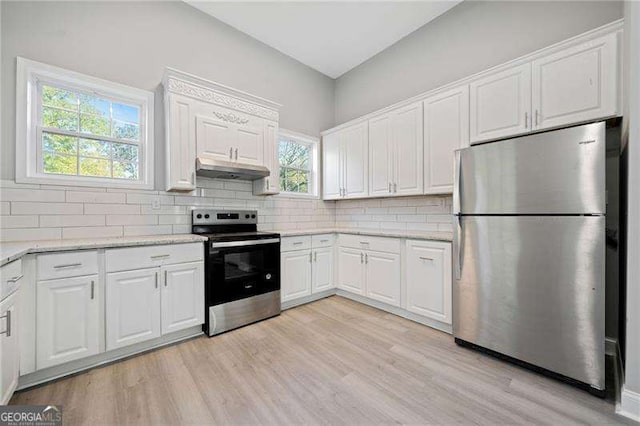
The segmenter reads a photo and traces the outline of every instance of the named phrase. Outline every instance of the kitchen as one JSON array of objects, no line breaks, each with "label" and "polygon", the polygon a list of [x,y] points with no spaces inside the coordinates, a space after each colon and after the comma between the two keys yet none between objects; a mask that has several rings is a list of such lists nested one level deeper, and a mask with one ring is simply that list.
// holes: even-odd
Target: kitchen
[{"label": "kitchen", "polygon": [[[638,98],[637,94],[639,9],[633,2],[565,2],[283,3],[129,2],[2,2],[2,155],[0,240],[2,244],[2,404],[62,406],[65,421],[76,423],[336,423],[373,422],[452,423],[545,423],[549,422],[624,423],[640,417],[640,371],[638,347],[637,183]],[[546,284],[543,296],[527,293],[531,279],[519,274],[515,293],[496,286],[470,299],[466,281],[473,272],[481,285],[518,272],[508,268],[516,263]],[[515,246],[495,215],[539,217],[542,224]],[[554,291],[553,280],[574,272],[575,298]],[[560,146],[569,139],[592,157],[576,161]],[[330,36],[306,30],[329,22],[335,26]],[[573,216],[599,225],[557,225]],[[508,357],[508,361],[466,347],[464,343]],[[564,172],[564,187],[554,187],[553,177]],[[556,334],[543,334],[544,327],[556,323]],[[535,250],[523,241],[542,239]],[[297,30],[301,42],[286,43]],[[574,270],[562,269],[575,257]]]}]

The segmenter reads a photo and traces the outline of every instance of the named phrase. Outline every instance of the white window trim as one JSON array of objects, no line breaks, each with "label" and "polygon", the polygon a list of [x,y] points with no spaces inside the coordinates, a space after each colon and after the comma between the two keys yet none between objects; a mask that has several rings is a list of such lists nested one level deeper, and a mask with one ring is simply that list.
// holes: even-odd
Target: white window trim
[{"label": "white window trim", "polygon": [[[278,166],[278,170],[280,170],[281,166],[279,162],[279,145],[281,137],[295,140],[296,142],[307,145],[311,148],[311,159],[312,169],[310,175],[310,193],[285,192],[282,188],[277,196],[284,198],[309,199],[319,199],[319,146],[320,142],[318,138],[301,133],[281,128],[279,130],[276,149],[278,153],[277,158]],[[280,182],[278,174],[278,185]]]},{"label": "white window trim", "polygon": [[[17,62],[16,107],[16,183],[26,183],[121,188],[154,189],[154,93],[41,63],[18,57]],[[66,86],[74,90],[85,91],[90,90],[108,98],[114,98],[140,106],[139,180],[130,180],[70,175],[59,175],[42,173],[39,166],[41,145],[38,126],[38,98],[40,85],[47,82],[56,85]]]}]

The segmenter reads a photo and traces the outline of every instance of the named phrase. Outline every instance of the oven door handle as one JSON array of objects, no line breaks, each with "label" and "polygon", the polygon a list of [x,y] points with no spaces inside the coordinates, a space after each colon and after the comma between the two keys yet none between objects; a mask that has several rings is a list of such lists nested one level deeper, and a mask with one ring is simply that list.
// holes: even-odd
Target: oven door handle
[{"label": "oven door handle", "polygon": [[239,241],[217,242],[212,242],[210,245],[211,248],[234,247],[238,247],[258,245],[278,243],[280,242],[280,238],[271,238],[269,239],[253,240]]}]

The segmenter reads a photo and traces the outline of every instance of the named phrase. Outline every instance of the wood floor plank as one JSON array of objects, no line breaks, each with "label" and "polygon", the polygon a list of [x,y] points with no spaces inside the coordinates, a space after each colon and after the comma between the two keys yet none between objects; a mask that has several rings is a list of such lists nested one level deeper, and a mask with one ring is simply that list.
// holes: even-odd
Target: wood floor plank
[{"label": "wood floor plank", "polygon": [[200,337],[15,394],[11,404],[55,404],[64,406],[64,420],[67,425],[226,424],[470,424],[477,425],[512,424],[634,424],[629,420],[616,415],[612,401],[600,399],[567,385],[478,352],[457,346],[450,335],[345,298],[335,296],[282,312],[280,316],[211,338]]}]

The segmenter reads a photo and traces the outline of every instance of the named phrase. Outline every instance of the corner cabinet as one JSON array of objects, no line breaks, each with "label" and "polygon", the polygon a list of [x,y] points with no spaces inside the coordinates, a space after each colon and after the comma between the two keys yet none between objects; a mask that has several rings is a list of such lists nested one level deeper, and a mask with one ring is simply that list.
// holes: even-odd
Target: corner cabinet
[{"label": "corner cabinet", "polygon": [[17,291],[4,298],[0,303],[0,398],[0,405],[7,405],[18,384],[20,365],[20,350],[18,338],[20,322],[18,311],[18,293]]},{"label": "corner cabinet", "polygon": [[167,191],[193,191],[196,187],[196,157],[215,159],[221,161],[259,165],[267,167],[272,174],[267,178],[254,182],[254,194],[259,195],[268,195],[278,193],[277,137],[280,105],[270,101],[185,73],[171,69],[166,69],[163,84],[164,88],[166,149],[166,182],[165,187]]},{"label": "corner cabinet", "polygon": [[368,196],[368,151],[369,143],[367,122],[362,122],[323,137],[323,174],[324,178],[323,193],[323,199],[328,200],[338,199],[361,198]]}]

